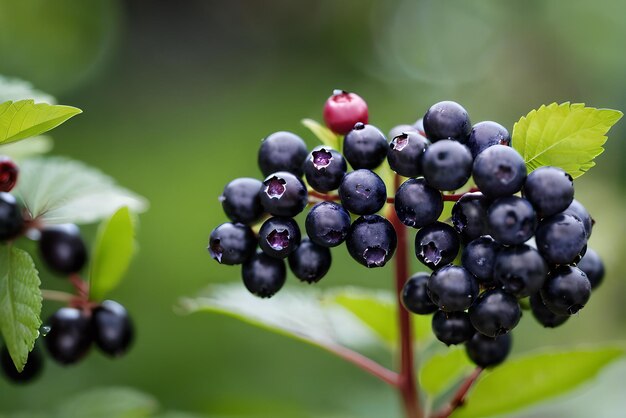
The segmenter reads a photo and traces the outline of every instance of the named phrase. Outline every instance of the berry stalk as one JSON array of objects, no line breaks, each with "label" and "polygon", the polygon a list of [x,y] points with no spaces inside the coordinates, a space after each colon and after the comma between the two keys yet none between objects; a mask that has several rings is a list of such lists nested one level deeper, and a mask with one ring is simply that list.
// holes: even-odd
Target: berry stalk
[{"label": "berry stalk", "polygon": [[[398,388],[401,396],[406,417],[409,418],[421,418],[423,414],[420,408],[414,363],[413,340],[410,314],[404,307],[401,300],[402,296],[402,292],[405,282],[409,276],[409,267],[407,231],[405,226],[398,218],[394,209],[390,207],[389,214],[389,218],[396,231],[398,242],[396,254],[394,259],[395,265],[395,279],[398,309],[397,307],[400,342],[400,368]],[[396,175],[394,181],[396,191],[399,187],[402,180],[400,176]]]},{"label": "berry stalk", "polygon": [[483,370],[481,367],[477,367],[466,379],[461,385],[457,391],[454,395],[449,404],[443,407],[442,410],[434,414],[432,418],[447,418],[458,408],[463,405],[466,399],[467,394],[479,377]]}]

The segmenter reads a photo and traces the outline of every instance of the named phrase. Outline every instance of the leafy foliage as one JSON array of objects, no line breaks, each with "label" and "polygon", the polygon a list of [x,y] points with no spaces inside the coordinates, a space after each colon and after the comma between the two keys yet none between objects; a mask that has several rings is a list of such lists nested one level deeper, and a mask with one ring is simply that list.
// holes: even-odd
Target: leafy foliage
[{"label": "leafy foliage", "polygon": [[50,105],[46,103],[35,103],[34,100],[21,100],[16,102],[8,101],[0,104],[0,144],[13,142],[44,133],[56,127],[82,111],[76,107],[57,105]]},{"label": "leafy foliage", "polygon": [[451,347],[443,353],[436,353],[426,361],[420,371],[420,381],[425,392],[433,397],[445,391],[461,378],[473,367],[466,354],[463,347]]},{"label": "leafy foliage", "polygon": [[60,157],[34,158],[23,161],[20,166],[21,172],[21,178],[14,192],[17,197],[22,200],[24,206],[33,218],[38,218],[49,224],[68,223],[90,223],[109,216],[121,207],[126,206],[134,212],[139,213],[147,210],[147,203],[145,199],[128,190],[117,185],[113,179],[99,171],[80,162]]},{"label": "leafy foliage", "polygon": [[108,219],[102,222],[99,228],[93,252],[90,274],[90,297],[94,300],[100,300],[118,285],[129,266],[135,250],[134,227],[130,211],[127,207],[122,207]]},{"label": "leafy foliage", "polygon": [[596,376],[598,372],[624,354],[624,349],[619,347],[600,347],[602,348],[547,352],[536,354],[531,354],[510,360],[485,375],[477,384],[471,394],[467,405],[455,414],[454,418],[467,417],[486,417],[511,412],[572,390],[584,382]]},{"label": "leafy foliage", "polygon": [[575,178],[579,177],[595,165],[594,159],[604,151],[603,146],[607,139],[606,134],[611,127],[622,117],[623,113],[615,110],[587,107],[583,104],[571,104],[567,102],[561,104],[553,103],[530,112],[516,123],[513,129],[512,146],[523,156],[529,171],[542,166],[558,166]]},{"label": "leafy foliage", "polygon": [[22,370],[28,358],[28,354],[33,347],[35,341],[39,334],[39,328],[41,324],[40,315],[42,304],[42,296],[39,288],[40,284],[38,273],[29,254],[24,251],[9,245],[0,245],[0,330],[6,345],[17,369]]},{"label": "leafy foliage", "polygon": [[57,416],[67,418],[139,418],[152,416],[158,409],[158,402],[151,396],[130,388],[118,387],[95,389],[80,394],[72,398],[61,405],[58,410]]},{"label": "leafy foliage", "polygon": [[301,122],[304,126],[310,130],[321,143],[336,150],[340,151],[342,146],[341,141],[342,137],[334,133],[329,129],[318,122],[312,119],[303,119]]}]

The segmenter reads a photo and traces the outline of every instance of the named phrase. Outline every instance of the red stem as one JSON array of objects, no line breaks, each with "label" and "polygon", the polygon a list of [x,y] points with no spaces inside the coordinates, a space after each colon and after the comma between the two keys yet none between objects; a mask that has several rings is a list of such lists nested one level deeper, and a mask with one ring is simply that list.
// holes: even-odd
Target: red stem
[{"label": "red stem", "polygon": [[[396,231],[398,239],[398,244],[396,254],[394,258],[395,264],[395,282],[396,286],[398,321],[400,342],[400,358],[399,389],[403,404],[406,418],[422,418],[423,414],[419,404],[418,389],[415,375],[412,331],[410,314],[404,307],[401,301],[402,290],[405,282],[409,276],[409,261],[408,252],[409,250],[406,227],[397,217],[395,210],[391,209],[389,217]],[[395,176],[395,188],[397,189],[400,185],[401,177]]]},{"label": "red stem", "polygon": [[477,380],[482,372],[483,368],[477,367],[466,379],[461,385],[457,391],[454,395],[449,404],[447,405],[441,410],[433,415],[433,418],[448,418],[455,410],[463,405],[465,401],[467,395],[469,391]]},{"label": "red stem", "polygon": [[399,387],[399,374],[391,370],[390,370],[369,358],[344,346],[336,345],[324,345],[323,348],[360,368],[390,385],[395,387]]}]

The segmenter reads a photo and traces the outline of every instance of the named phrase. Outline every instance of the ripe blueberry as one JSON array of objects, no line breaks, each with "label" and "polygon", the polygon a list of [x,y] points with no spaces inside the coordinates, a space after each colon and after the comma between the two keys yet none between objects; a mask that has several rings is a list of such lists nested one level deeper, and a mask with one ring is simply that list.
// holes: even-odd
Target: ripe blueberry
[{"label": "ripe blueberry", "polygon": [[134,338],[134,328],[130,317],[126,309],[120,303],[110,300],[105,300],[93,311],[92,322],[94,341],[97,347],[104,353],[112,357],[118,357],[124,355],[127,351],[132,343]]},{"label": "ripe blueberry", "polygon": [[566,322],[569,318],[569,315],[558,315],[549,310],[545,305],[539,293],[536,293],[530,296],[530,304],[532,313],[536,320],[542,325],[547,328],[554,328],[559,326]]},{"label": "ripe blueberry", "polygon": [[357,123],[351,131],[345,136],[343,146],[343,154],[353,169],[373,169],[379,166],[385,159],[387,155],[387,141],[385,136],[379,129],[372,125],[360,123]]},{"label": "ripe blueberry", "polygon": [[446,312],[439,310],[433,315],[432,322],[432,330],[437,339],[449,346],[463,343],[470,339],[474,334],[475,330],[471,323],[469,316],[466,312]]},{"label": "ripe blueberry", "polygon": [[521,309],[517,300],[514,296],[500,289],[488,290],[481,294],[469,309],[469,316],[472,324],[475,329],[484,335],[491,337],[496,337],[507,333],[517,325],[521,316]]},{"label": "ripe blueberry", "polygon": [[289,172],[297,176],[302,176],[302,164],[307,156],[308,152],[305,142],[298,136],[290,132],[281,131],[268,135],[262,142],[258,154],[258,164],[264,176],[268,176],[273,173],[281,171]]},{"label": "ripe blueberry", "polygon": [[291,173],[282,171],[270,175],[263,181],[263,186],[259,192],[261,203],[265,211],[275,216],[294,217],[304,210],[307,204],[308,198],[306,187],[300,179]]},{"label": "ripe blueberry", "polygon": [[402,292],[402,302],[405,308],[412,313],[424,315],[437,311],[438,307],[433,303],[428,294],[427,286],[430,275],[424,272],[418,272],[409,278],[404,284]]},{"label": "ripe blueberry", "polygon": [[428,292],[433,302],[442,310],[448,312],[463,311],[469,308],[478,295],[479,290],[476,280],[465,268],[457,266],[449,265],[433,272],[428,281]]},{"label": "ripe blueberry", "polygon": [[87,250],[84,242],[80,234],[79,228],[73,224],[65,224],[61,225],[49,226],[41,230],[41,236],[39,240],[39,251],[43,260],[50,269],[59,274],[66,275],[79,272],[84,266],[87,260]]},{"label": "ripe blueberry", "polygon": [[494,198],[508,196],[516,193],[520,191],[526,178],[527,170],[524,160],[517,151],[508,146],[502,145],[494,145],[479,153],[473,163],[473,178],[482,193],[489,198]]},{"label": "ripe blueberry", "polygon": [[443,200],[441,192],[428,185],[423,178],[410,178],[403,183],[397,190],[394,201],[394,207],[399,220],[406,225],[411,227],[418,228],[426,226],[436,222],[443,210]]},{"label": "ripe blueberry", "polygon": [[342,204],[347,210],[355,214],[362,215],[373,214],[380,210],[386,202],[387,194],[385,183],[377,174],[372,171],[364,169],[358,169],[345,175],[339,187],[338,193]]},{"label": "ripe blueberry", "polygon": [[283,260],[271,257],[262,252],[258,252],[242,265],[242,276],[243,282],[248,291],[257,296],[263,298],[268,298],[274,295],[281,289],[285,282],[286,276],[286,267]]},{"label": "ripe blueberry", "polygon": [[349,213],[339,204],[332,202],[321,202],[312,207],[306,217],[305,226],[307,234],[312,241],[319,245],[326,247],[336,247],[345,241],[349,231],[351,219]]},{"label": "ripe blueberry", "polygon": [[567,209],[563,213],[577,216],[583,223],[586,233],[588,239],[591,235],[594,221],[587,210],[578,200],[574,199]]},{"label": "ripe blueberry", "polygon": [[18,372],[11,358],[6,346],[3,346],[0,355],[0,362],[2,371],[5,377],[13,383],[18,384],[25,384],[30,382],[35,379],[40,375],[44,365],[42,356],[37,346],[29,353],[26,364],[22,372]]},{"label": "ripe blueberry", "polygon": [[541,296],[544,303],[549,310],[558,315],[571,315],[577,313],[586,304],[590,297],[591,291],[591,285],[587,277],[583,271],[575,267],[569,266],[559,266],[555,270],[551,271],[541,291]]},{"label": "ripe blueberry", "polygon": [[[387,137],[391,140],[396,137],[403,134],[414,133],[418,133],[418,130],[412,125],[405,124],[401,124],[401,125],[394,126],[389,132]],[[423,134],[419,134],[422,135],[423,137]]]},{"label": "ripe blueberry", "polygon": [[388,162],[391,169],[401,176],[410,177],[415,177],[422,174],[422,159],[425,151],[430,143],[426,138],[415,131],[408,131],[394,136],[389,144],[387,155]]},{"label": "ripe blueberry", "polygon": [[450,263],[456,258],[460,247],[460,241],[457,233],[450,225],[440,222],[435,222],[419,230],[416,235],[415,240],[415,253],[418,260],[428,267],[434,270]]},{"label": "ripe blueberry", "polygon": [[14,187],[17,182],[19,170],[16,164],[8,157],[4,156],[0,156],[0,192],[10,192]]},{"label": "ripe blueberry", "polygon": [[489,236],[482,236],[473,240],[467,244],[462,253],[461,262],[464,267],[477,278],[480,283],[486,285],[491,285],[494,279],[494,267],[498,254],[502,247]]},{"label": "ripe blueberry", "polygon": [[536,237],[537,249],[549,264],[569,264],[574,262],[585,246],[587,242],[586,232],[583,223],[578,217],[568,214],[560,213],[540,221],[536,231]]},{"label": "ripe blueberry", "polygon": [[481,193],[466,193],[455,203],[452,209],[452,222],[454,227],[459,234],[463,242],[468,242],[488,233],[487,214],[489,203],[485,196]]},{"label": "ripe blueberry", "polygon": [[500,198],[493,202],[488,211],[488,222],[490,235],[498,242],[505,245],[512,245],[524,243],[533,236],[537,223],[536,214],[531,204],[525,199],[515,196]]},{"label": "ripe blueberry", "polygon": [[285,258],[294,251],[300,243],[301,235],[299,227],[295,220],[291,218],[272,217],[264,222],[259,231],[259,235],[258,239],[260,247],[264,253],[272,257],[281,259]]},{"label": "ripe blueberry", "polygon": [[567,209],[573,200],[574,194],[574,186],[572,177],[560,168],[548,166],[544,166],[538,168],[529,174],[522,191],[523,195],[533,206],[540,217],[548,217],[554,215]]},{"label": "ripe blueberry", "polygon": [[329,129],[338,134],[344,135],[351,131],[356,123],[360,122],[366,124],[368,121],[368,110],[367,103],[361,97],[356,94],[340,90],[335,90],[332,95],[327,100],[324,106],[323,113],[324,120]]},{"label": "ripe blueberry", "polygon": [[24,223],[21,210],[15,198],[11,194],[4,192],[0,192],[0,241],[5,241],[16,237],[22,230]]},{"label": "ripe blueberry", "polygon": [[430,145],[425,151],[422,160],[422,166],[423,174],[428,184],[437,189],[442,190],[451,191],[456,190],[464,185],[471,176],[473,159],[470,151],[465,145],[453,140],[444,139]]},{"label": "ripe blueberry", "polygon": [[349,253],[359,263],[369,268],[382,267],[393,257],[397,244],[397,235],[391,223],[385,218],[378,215],[366,215],[360,217],[351,225],[346,242]]},{"label": "ripe blueberry", "polygon": [[347,163],[341,154],[335,150],[325,146],[318,146],[310,153],[304,163],[303,169],[307,181],[310,186],[317,191],[322,193],[326,193],[330,191],[335,190],[339,187],[341,181],[347,170]]},{"label": "ripe blueberry", "polygon": [[473,337],[466,343],[466,351],[470,359],[478,366],[482,368],[494,367],[503,362],[507,357],[510,352],[512,344],[512,338],[510,333],[505,334],[494,338],[488,337],[480,333],[475,333]]},{"label": "ripe blueberry", "polygon": [[65,307],[55,312],[48,320],[46,325],[50,327],[50,331],[44,338],[45,345],[49,354],[54,360],[63,365],[69,365],[77,362],[85,356],[90,348],[94,337],[90,317],[83,311],[75,308]]},{"label": "ripe blueberry", "polygon": [[290,254],[288,260],[290,268],[294,275],[303,282],[311,283],[315,283],[325,276],[330,268],[332,259],[330,250],[326,247],[321,246],[316,244],[308,238],[304,238],[296,250]]},{"label": "ripe blueberry", "polygon": [[264,211],[260,198],[260,193],[263,183],[257,179],[249,178],[239,178],[232,181],[226,185],[220,199],[224,212],[231,221],[246,224],[251,224],[259,220]]},{"label": "ripe blueberry", "polygon": [[503,289],[519,298],[530,296],[540,290],[544,283],[548,273],[548,267],[545,261],[535,249],[527,245],[522,245],[506,247],[502,249],[498,255],[495,263],[494,274],[496,280],[501,284]]},{"label": "ripe blueberry", "polygon": [[604,277],[605,271],[604,265],[601,259],[594,249],[588,248],[586,252],[580,261],[576,266],[585,273],[591,284],[591,288],[594,289],[602,283]]},{"label": "ripe blueberry", "polygon": [[208,250],[212,258],[221,264],[231,265],[242,264],[254,254],[257,243],[256,238],[253,232],[249,227],[242,224],[224,223],[214,229],[210,234]]},{"label": "ripe blueberry", "polygon": [[423,126],[427,137],[433,142],[443,139],[453,139],[462,143],[465,143],[471,130],[471,123],[467,112],[462,106],[455,102],[451,101],[442,101],[431,106],[423,118]]},{"label": "ripe blueberry", "polygon": [[487,148],[494,145],[510,145],[511,138],[507,129],[498,123],[491,121],[484,121],[474,124],[470,133],[466,144],[470,150],[474,158],[481,152]]}]

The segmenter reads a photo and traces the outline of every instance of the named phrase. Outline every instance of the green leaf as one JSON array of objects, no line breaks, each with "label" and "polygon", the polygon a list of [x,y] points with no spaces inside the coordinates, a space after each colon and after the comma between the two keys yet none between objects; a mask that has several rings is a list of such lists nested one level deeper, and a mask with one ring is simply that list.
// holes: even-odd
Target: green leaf
[{"label": "green leaf", "polygon": [[94,248],[90,271],[90,297],[94,300],[102,300],[106,294],[113,290],[118,285],[129,266],[135,250],[134,227],[130,212],[127,207],[122,207],[110,218],[102,222],[99,227]]},{"label": "green leaf", "polygon": [[604,150],[603,146],[607,139],[606,135],[609,129],[623,116],[622,112],[616,110],[587,107],[583,104],[571,104],[568,102],[560,104],[554,103],[532,111],[518,121],[513,128],[512,145],[524,158],[529,172],[541,166],[558,166],[575,178],[579,177],[595,165],[594,158],[601,154]]},{"label": "green leaf", "polygon": [[524,408],[536,403],[562,394],[572,390],[584,382],[594,378],[600,370],[623,355],[625,349],[617,347],[603,347],[601,348],[546,352],[539,354],[531,354],[508,361],[489,372],[480,379],[470,394],[466,405],[452,416],[456,418],[467,417],[485,417],[502,414]]},{"label": "green leaf", "polygon": [[80,109],[70,106],[54,105],[50,105],[46,103],[39,103],[35,104],[34,100],[22,100],[16,102],[8,101],[0,104],[0,144],[13,142],[44,133],[58,126],[77,114],[83,113]]},{"label": "green leaf", "polygon": [[59,407],[57,417],[64,418],[138,418],[149,417],[158,410],[159,406],[157,401],[151,396],[131,388],[121,387],[114,387],[89,390],[74,397],[64,403]]},{"label": "green leaf", "polygon": [[448,389],[464,375],[473,368],[473,367],[466,354],[464,349],[460,347],[451,347],[444,352],[440,353],[436,353],[425,362],[420,371],[420,382],[424,390],[431,396],[435,396]]},{"label": "green leaf", "polygon": [[28,253],[12,246],[6,245],[0,245],[0,329],[5,344],[17,369],[21,371],[26,363],[29,352],[33,349],[34,343],[38,336],[41,323],[40,316],[42,304],[42,297],[40,289],[40,280],[32,259]]},{"label": "green leaf", "polygon": [[267,330],[324,348],[331,351],[338,346],[347,346],[360,347],[372,345],[379,342],[369,327],[333,301],[333,297],[326,297],[319,291],[308,288],[304,290],[284,289],[270,299],[261,299],[250,294],[240,283],[210,286],[206,293],[198,297],[183,299],[180,305],[181,313],[211,312],[226,315]]},{"label": "green leaf", "polygon": [[341,136],[335,134],[331,130],[312,119],[304,119],[300,122],[313,133],[320,142],[336,150],[341,151]]},{"label": "green leaf", "polygon": [[99,171],[80,162],[60,157],[50,157],[46,158],[34,158],[23,161],[20,166],[20,180],[14,192],[33,218],[37,218],[48,224],[73,223],[81,224],[94,222],[108,217],[121,207],[127,206],[133,213],[140,213],[146,210],[148,205],[145,199],[128,190],[117,185],[113,179]]},{"label": "green leaf", "polygon": [[[352,313],[375,332],[380,339],[386,343],[389,347],[393,347],[397,346],[398,340],[396,303],[392,294],[386,291],[367,290],[350,287],[333,293],[328,296],[332,301],[340,305]],[[424,341],[432,338],[431,327],[431,317],[412,315],[415,340]]]}]

